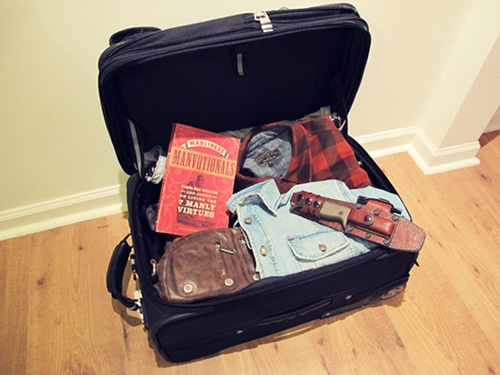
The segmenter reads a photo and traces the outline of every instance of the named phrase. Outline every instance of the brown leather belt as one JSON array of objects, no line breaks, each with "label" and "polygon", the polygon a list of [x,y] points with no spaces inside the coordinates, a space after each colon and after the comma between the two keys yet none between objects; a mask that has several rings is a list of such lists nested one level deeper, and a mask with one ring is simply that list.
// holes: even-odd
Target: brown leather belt
[{"label": "brown leather belt", "polygon": [[382,245],[395,250],[417,252],[422,248],[426,235],[425,231],[417,225],[401,216],[401,212],[388,201],[380,199],[372,199],[359,196],[357,204],[324,197],[305,191],[293,193],[291,200],[292,212],[348,234]]}]

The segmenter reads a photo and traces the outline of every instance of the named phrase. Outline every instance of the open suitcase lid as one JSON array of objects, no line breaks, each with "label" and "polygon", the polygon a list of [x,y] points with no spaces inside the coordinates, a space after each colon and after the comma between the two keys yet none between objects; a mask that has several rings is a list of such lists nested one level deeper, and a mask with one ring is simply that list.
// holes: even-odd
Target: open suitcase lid
[{"label": "open suitcase lid", "polygon": [[99,93],[105,121],[119,161],[124,171],[130,174],[142,169],[143,153],[158,145],[167,149],[173,123],[178,122],[218,132],[255,126],[282,120],[294,120],[327,106],[345,120],[360,85],[370,46],[370,36],[366,22],[360,18],[355,8],[346,3],[311,8],[250,13],[164,30],[151,27],[127,29],[114,34],[110,39],[110,46],[102,54],[99,61]]}]

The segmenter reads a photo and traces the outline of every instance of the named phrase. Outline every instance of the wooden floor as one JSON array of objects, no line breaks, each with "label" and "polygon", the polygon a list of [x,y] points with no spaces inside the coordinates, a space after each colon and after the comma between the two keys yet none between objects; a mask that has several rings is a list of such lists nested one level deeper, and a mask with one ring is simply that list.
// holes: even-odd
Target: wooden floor
[{"label": "wooden floor", "polygon": [[405,293],[381,304],[321,321],[315,321],[285,333],[264,338],[226,350],[218,355],[184,364],[170,364],[160,358],[150,344],[134,312],[128,312],[110,298],[105,287],[105,277],[109,256],[115,244],[128,230],[124,215],[112,216],[6,241],[0,242],[0,374],[105,374],[218,374],[287,374],[500,374],[500,204],[499,197],[500,175],[500,132],[483,135],[478,166],[431,176],[424,176],[406,153],[377,159],[380,165],[398,189],[416,222],[427,230],[428,237],[419,259],[420,267],[413,270]]}]

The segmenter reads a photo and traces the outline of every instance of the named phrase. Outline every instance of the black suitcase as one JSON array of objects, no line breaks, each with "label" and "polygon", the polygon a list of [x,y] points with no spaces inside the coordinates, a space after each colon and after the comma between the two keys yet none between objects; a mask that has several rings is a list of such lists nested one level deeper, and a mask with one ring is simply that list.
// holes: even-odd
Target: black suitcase
[{"label": "black suitcase", "polygon": [[[233,295],[187,304],[169,304],[158,297],[153,287],[150,259],[158,260],[168,236],[151,231],[146,219],[145,208],[158,201],[160,187],[144,182],[144,153],[156,145],[168,145],[171,123],[180,122],[217,132],[260,125],[285,119],[295,119],[329,105],[342,123],[342,132],[351,145],[361,165],[367,172],[374,186],[396,194],[394,187],[367,153],[348,135],[347,116],[361,81],[370,46],[370,36],[367,24],[350,4],[336,4],[312,8],[249,13],[167,30],[147,27],[123,30],[110,37],[110,47],[104,51],[99,61],[99,92],[105,121],[121,167],[130,176],[127,186],[129,221],[133,250],[126,237],[119,243],[111,257],[107,277],[107,287],[112,296],[127,307],[141,312],[145,327],[161,355],[168,361],[181,362],[209,355],[228,347],[280,331],[314,319],[329,317],[394,296],[405,289],[410,270],[416,263],[417,253],[396,251],[378,247],[366,254],[332,265],[283,277],[264,279]],[[129,262],[138,278],[141,293],[133,298],[126,297],[122,291],[123,276]]]}]

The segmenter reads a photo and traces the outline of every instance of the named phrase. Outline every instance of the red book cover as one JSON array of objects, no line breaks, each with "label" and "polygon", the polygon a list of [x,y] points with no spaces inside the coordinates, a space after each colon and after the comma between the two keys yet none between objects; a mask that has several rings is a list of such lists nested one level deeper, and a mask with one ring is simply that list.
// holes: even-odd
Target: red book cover
[{"label": "red book cover", "polygon": [[237,161],[240,144],[240,139],[178,123],[174,123],[167,155],[167,162],[160,195],[156,227],[156,231],[176,235],[184,235],[206,229],[224,228],[228,226],[229,218],[228,211],[225,204],[233,192],[234,181],[237,169]]}]

